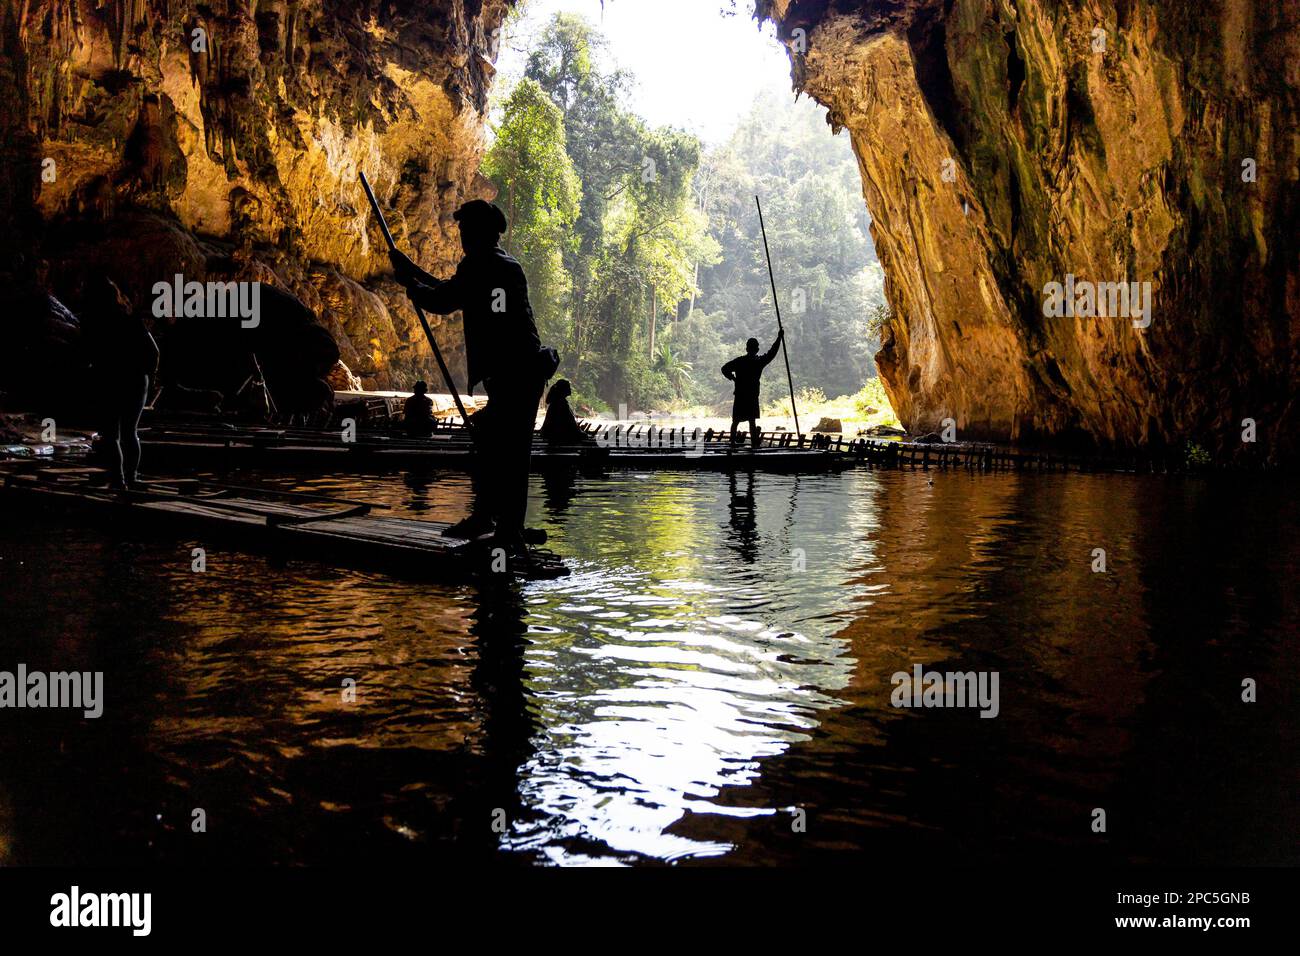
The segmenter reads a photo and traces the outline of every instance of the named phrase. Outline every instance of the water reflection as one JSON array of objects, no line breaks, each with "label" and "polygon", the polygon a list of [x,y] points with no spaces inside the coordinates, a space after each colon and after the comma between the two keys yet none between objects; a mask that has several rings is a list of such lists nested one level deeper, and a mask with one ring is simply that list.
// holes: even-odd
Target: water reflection
[{"label": "water reflection", "polygon": [[[761,771],[761,762],[803,739],[817,724],[816,712],[837,703],[832,691],[846,683],[853,666],[842,643],[823,631],[809,635],[782,626],[780,621],[810,615],[789,582],[790,565],[778,570],[778,554],[768,555],[768,578],[748,572],[759,559],[754,477],[733,480],[724,500],[708,483],[647,474],[636,479],[635,502],[620,499],[618,485],[593,486],[580,497],[579,511],[604,515],[598,541],[588,538],[589,529],[560,522],[571,501],[546,511],[556,545],[567,553],[596,553],[597,559],[571,578],[531,588],[530,643],[526,656],[529,688],[543,726],[532,755],[519,769],[519,790],[525,811],[503,839],[503,847],[565,864],[610,858],[670,860],[723,854],[733,848],[728,843],[679,835],[672,828],[687,815],[735,812],[713,801],[723,788],[748,785]],[[739,564],[715,558],[730,545],[738,545]],[[622,565],[615,574],[607,570],[610,559]],[[780,808],[766,807],[746,813],[774,813]]]},{"label": "water reflection", "polygon": [[[753,490],[754,474],[750,473],[742,477],[734,473],[729,476],[730,496],[729,510],[730,514],[729,524],[732,532],[727,543],[745,563],[752,564],[757,558],[758,527]],[[743,481],[743,492],[739,487]]]},{"label": "water reflection", "polygon": [[412,514],[417,515],[429,511],[428,494],[433,478],[430,472],[422,470],[416,470],[403,473],[403,483],[411,492],[407,499],[407,506]]},{"label": "water reflection", "polygon": [[[140,540],[128,533],[12,522],[0,542],[0,662],[104,668],[110,706],[92,728],[47,712],[0,724],[0,852],[5,862],[316,862],[421,859],[430,854],[568,864],[659,861],[812,862],[855,854],[977,853],[984,859],[1295,862],[1294,689],[1297,678],[1295,505],[1278,489],[1098,476],[853,474],[831,476],[625,474],[576,482],[535,478],[531,519],[576,566],[570,579],[499,590],[434,586],[209,548],[207,574],[189,570],[189,542]],[[1000,671],[1001,716],[983,721],[970,711],[902,711],[889,706],[890,674],[912,666]],[[460,475],[319,478],[309,485],[441,521],[461,515],[470,489]],[[1100,841],[1079,822],[1100,804],[1128,823]],[[205,806],[223,838],[196,842],[187,827],[192,807]],[[1247,673],[1264,687],[1259,705],[1241,706],[1236,688]],[[1108,573],[1090,570],[1095,547],[1107,549]],[[791,827],[795,808],[807,814],[806,832]]]}]

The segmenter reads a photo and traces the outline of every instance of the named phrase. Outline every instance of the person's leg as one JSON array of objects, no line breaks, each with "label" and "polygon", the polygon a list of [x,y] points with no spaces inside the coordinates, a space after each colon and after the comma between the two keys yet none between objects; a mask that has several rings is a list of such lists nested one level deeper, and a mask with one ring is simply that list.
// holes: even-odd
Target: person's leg
[{"label": "person's leg", "polygon": [[511,439],[509,449],[504,449],[500,461],[496,494],[496,535],[513,544],[521,540],[526,512],[529,457],[527,450],[521,454],[517,435]]},{"label": "person's leg", "polygon": [[123,482],[121,448],[119,444],[119,409],[120,399],[114,382],[107,374],[94,376],[90,385],[95,404],[94,422],[99,438],[96,448],[98,464],[103,467],[110,487],[120,486]]},{"label": "person's leg", "polygon": [[498,473],[500,478],[497,524],[498,534],[514,543],[521,543],[526,518],[532,442],[538,405],[541,398],[541,387],[524,388],[511,399],[508,432],[503,438],[503,455]]},{"label": "person's leg", "polygon": [[126,487],[123,454],[120,438],[123,430],[123,415],[117,403],[119,399],[105,396],[113,405],[109,413],[111,417],[107,418],[104,426],[103,445],[106,457],[105,465],[110,486],[120,488]]},{"label": "person's leg", "polygon": [[735,446],[738,441],[738,433],[739,419],[733,417],[730,429],[730,445]]},{"label": "person's leg", "polygon": [[483,504],[480,510],[489,517],[497,532],[501,532],[505,471],[509,465],[510,435],[510,413],[506,398],[502,397],[497,400],[498,415],[493,422],[494,426],[490,434],[491,441],[483,457],[484,467],[482,476]]},{"label": "person's leg", "polygon": [[451,537],[475,538],[493,530],[496,492],[493,476],[498,467],[495,459],[499,442],[497,423],[501,409],[501,401],[490,396],[487,405],[473,416],[471,438],[475,454],[470,469],[471,491],[472,498],[470,515],[449,527],[444,533]]},{"label": "person's leg", "polygon": [[757,450],[761,444],[761,432],[756,419],[750,419],[748,423],[752,447]]},{"label": "person's leg", "polygon": [[142,449],[138,433],[139,424],[149,391],[149,376],[143,376],[135,385],[133,390],[124,390],[120,434],[120,442],[122,450],[124,480],[129,487],[137,482]]}]

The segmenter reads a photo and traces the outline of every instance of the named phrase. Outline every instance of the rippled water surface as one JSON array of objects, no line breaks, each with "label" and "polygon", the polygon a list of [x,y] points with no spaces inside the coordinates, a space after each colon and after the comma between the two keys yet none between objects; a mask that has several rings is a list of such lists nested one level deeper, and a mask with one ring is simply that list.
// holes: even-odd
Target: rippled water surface
[{"label": "rippled water surface", "polygon": [[[648,474],[568,481],[534,479],[532,520],[576,569],[570,578],[515,588],[443,586],[229,550],[218,542],[175,541],[43,515],[7,513],[0,541],[0,667],[103,670],[106,714],[93,722],[65,712],[0,710],[0,862],[413,862],[442,857],[524,863],[820,863],[866,857],[950,866],[999,860],[1298,863],[1297,524],[1294,500],[1278,482],[1097,476],[856,473],[834,476]],[[390,505],[395,512],[451,521],[464,511],[469,487],[461,475],[318,478],[306,486]],[[988,720],[973,710],[892,708],[890,675],[919,663],[927,669],[997,671],[1001,712]],[[207,548],[207,571],[191,571],[191,548]],[[1091,832],[1093,808],[1107,810],[1107,834]],[[1241,701],[1243,679],[1257,681],[1258,703]],[[196,807],[206,814],[207,833],[191,831]],[[1095,548],[1106,550],[1106,573],[1093,572]],[[243,474],[239,480],[283,485],[285,479]]]}]

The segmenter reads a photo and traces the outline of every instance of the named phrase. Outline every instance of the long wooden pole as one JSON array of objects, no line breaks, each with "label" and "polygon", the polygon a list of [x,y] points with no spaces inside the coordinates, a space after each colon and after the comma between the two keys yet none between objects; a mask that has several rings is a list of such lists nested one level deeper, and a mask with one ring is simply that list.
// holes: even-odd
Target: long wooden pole
[{"label": "long wooden pole", "polygon": [[[783,332],[778,296],[775,284],[774,276],[759,197],[755,197],[772,292],[774,306],[778,323],[778,330]],[[782,341],[782,351],[787,373],[787,378],[791,399],[791,405],[798,438],[802,440],[802,434],[799,424],[795,396],[786,343],[783,336]]]},{"label": "long wooden pole", "polygon": [[[467,427],[472,429],[473,425],[460,398],[456,385],[442,355],[423,310],[412,299],[412,303],[447,387],[451,394],[461,418]],[[365,174],[361,171],[360,179],[367,197],[380,226],[383,235],[390,250],[396,250],[396,245],[376,198]]]}]

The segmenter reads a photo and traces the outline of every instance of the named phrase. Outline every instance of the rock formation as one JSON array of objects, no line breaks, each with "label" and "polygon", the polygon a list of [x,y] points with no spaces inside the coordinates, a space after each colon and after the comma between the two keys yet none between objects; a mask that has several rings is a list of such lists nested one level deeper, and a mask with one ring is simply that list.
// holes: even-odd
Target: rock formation
[{"label": "rock formation", "polygon": [[[385,250],[357,181],[364,169],[387,207],[393,232],[417,260],[434,271],[446,270],[460,253],[451,213],[463,200],[492,193],[479,174],[486,98],[507,0],[216,0],[5,0],[0,78],[0,160],[0,229],[29,238],[43,222],[42,242],[26,242],[29,269],[57,295],[73,307],[88,274],[110,274],[136,302],[149,301],[153,284],[180,272],[188,279],[259,279],[296,295],[338,341],[344,362],[369,388],[401,385],[432,370],[427,344],[399,288],[388,279]],[[454,367],[459,335],[443,331]]]},{"label": "rock formation", "polygon": [[[1300,4],[1286,0],[758,0],[757,15],[773,20],[791,56],[795,85],[827,106],[832,125],[849,130],[859,162],[892,312],[876,362],[895,408],[912,432],[938,430],[944,418],[955,419],[959,436],[1009,439],[1078,436],[1103,445],[1181,447],[1191,441],[1226,459],[1280,460],[1297,449],[1295,389],[1300,320],[1300,131]],[[1127,317],[1046,316],[1044,288],[1069,276],[1088,282],[1150,282],[1151,324],[1140,329]],[[1243,419],[1255,420],[1258,442],[1243,442]]]},{"label": "rock formation", "polygon": [[[913,432],[939,431],[951,417],[961,438],[1076,438],[1121,447],[1201,445],[1221,457],[1278,460],[1296,451],[1295,371],[1300,330],[1300,266],[1295,235],[1300,206],[1300,3],[1283,0],[756,0],[756,13],[774,21],[791,54],[795,85],[828,106],[831,122],[852,135],[892,311],[877,362],[895,408]],[[356,183],[359,169],[368,171],[400,241],[428,268],[445,270],[458,255],[450,214],[463,200],[492,191],[478,172],[487,89],[508,0],[221,0],[4,0],[0,53],[0,241],[13,275],[50,291],[74,308],[87,275],[107,272],[138,301],[170,276],[261,279],[296,295],[336,338],[345,364],[368,387],[399,386],[432,371],[415,317],[387,275],[384,251]],[[1044,289],[1074,283],[1150,283],[1150,325],[1136,328],[1130,316],[1046,315]],[[460,369],[459,334],[443,329],[453,367]],[[1242,442],[1244,419],[1254,420],[1258,442]]]}]

